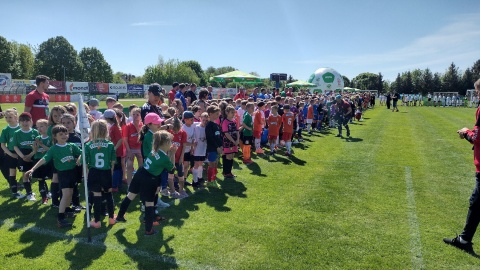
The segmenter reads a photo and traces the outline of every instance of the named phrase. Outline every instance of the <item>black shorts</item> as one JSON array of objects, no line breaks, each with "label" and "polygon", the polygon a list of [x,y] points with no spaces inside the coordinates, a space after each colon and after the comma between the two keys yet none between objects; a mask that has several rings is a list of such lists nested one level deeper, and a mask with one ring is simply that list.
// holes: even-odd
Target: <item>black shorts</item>
[{"label": "black shorts", "polygon": [[153,202],[155,198],[155,196],[158,186],[159,180],[158,182],[158,177],[151,174],[145,169],[142,166],[135,174],[134,179],[132,179],[131,187],[136,176],[139,175],[139,177],[137,180],[140,193],[140,199],[145,202]]},{"label": "black shorts", "polygon": [[77,173],[77,171],[74,167],[74,169],[63,171],[58,171],[58,176],[59,188],[61,189],[70,188],[74,188],[78,178]]},{"label": "black shorts", "polygon": [[194,156],[193,159],[195,161],[203,161],[201,162],[205,161],[206,157],[207,156]]},{"label": "black shorts", "polygon": [[253,136],[245,136],[244,134],[243,139],[243,144],[246,145],[251,145],[253,144],[253,140],[254,140]]},{"label": "black shorts", "polygon": [[133,177],[128,189],[128,192],[135,194],[139,194],[140,192],[140,186],[144,178],[151,176],[151,175],[144,167],[140,167],[133,176]]},{"label": "black shorts", "polygon": [[183,167],[183,163],[177,163],[176,161],[175,165],[174,170],[173,168],[170,172],[169,170],[169,174],[175,174],[175,168],[176,170],[177,177],[183,177],[184,175]]},{"label": "black shorts", "polygon": [[9,155],[5,154],[4,163],[5,161],[5,166],[10,169],[16,169],[18,165],[18,159],[16,158],[14,158]]},{"label": "black shorts", "polygon": [[189,152],[185,153],[184,154],[184,162],[189,162],[193,161],[193,155]]},{"label": "black shorts", "polygon": [[[19,171],[21,172],[25,172],[30,170],[34,165],[33,161],[28,161],[30,162],[25,161],[19,157],[17,166]],[[26,155],[30,154],[26,151],[28,153],[24,154]],[[22,152],[24,152],[23,150]],[[29,152],[31,152],[30,150]]]},{"label": "black shorts", "polygon": [[122,170],[121,159],[121,157],[117,156],[116,158],[116,162],[114,166],[114,170]]},{"label": "black shorts", "polygon": [[111,170],[101,170],[94,168],[90,168],[88,174],[88,187],[89,191],[94,192],[108,192],[109,189],[112,188],[112,175]]},{"label": "black shorts", "polygon": [[[51,161],[39,167],[33,172],[32,177],[32,178],[44,180],[48,179],[52,179],[53,171],[53,162],[51,159]],[[37,159],[33,160],[33,164],[35,164],[40,160],[35,160]]]}]

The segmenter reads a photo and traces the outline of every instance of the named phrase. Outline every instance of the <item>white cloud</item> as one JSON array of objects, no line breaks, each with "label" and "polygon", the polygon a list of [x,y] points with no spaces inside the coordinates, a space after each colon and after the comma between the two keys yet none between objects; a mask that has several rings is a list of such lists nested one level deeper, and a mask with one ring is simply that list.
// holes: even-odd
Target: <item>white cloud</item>
[{"label": "white cloud", "polygon": [[163,21],[152,21],[150,22],[138,22],[130,24],[130,26],[170,26],[175,24],[169,22]]},{"label": "white cloud", "polygon": [[453,62],[462,69],[468,67],[480,58],[480,17],[480,13],[474,14],[465,14],[452,17],[451,23],[431,34],[416,39],[406,46],[390,51],[380,53],[348,56],[343,55],[339,56],[327,56],[321,60],[308,60],[295,62],[298,64],[304,64],[308,65],[312,64],[343,65],[354,66],[362,68],[371,68],[383,72],[401,72],[417,68],[423,69],[428,67],[435,71],[443,72],[447,68],[449,64]]}]

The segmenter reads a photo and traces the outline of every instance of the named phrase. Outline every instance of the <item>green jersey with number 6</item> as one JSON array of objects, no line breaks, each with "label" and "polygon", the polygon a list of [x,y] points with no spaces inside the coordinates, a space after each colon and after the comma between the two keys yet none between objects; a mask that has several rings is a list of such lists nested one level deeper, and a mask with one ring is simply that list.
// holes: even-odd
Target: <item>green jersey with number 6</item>
[{"label": "green jersey with number 6", "polygon": [[164,169],[170,171],[172,170],[174,166],[167,154],[161,150],[156,153],[150,152],[145,158],[143,167],[151,174],[155,176],[157,176],[161,174]]},{"label": "green jersey with number 6", "polygon": [[110,170],[112,163],[116,161],[116,155],[115,148],[114,144],[110,141],[106,140],[98,140],[94,141],[91,141],[85,144],[84,150],[85,152],[86,163],[88,164],[88,168],[95,168],[99,170]]},{"label": "green jersey with number 6", "polygon": [[67,143],[63,145],[56,144],[51,147],[48,151],[43,158],[47,163],[53,159],[54,167],[59,171],[64,171],[74,169],[76,166],[76,158],[81,155],[81,149],[72,143]]}]

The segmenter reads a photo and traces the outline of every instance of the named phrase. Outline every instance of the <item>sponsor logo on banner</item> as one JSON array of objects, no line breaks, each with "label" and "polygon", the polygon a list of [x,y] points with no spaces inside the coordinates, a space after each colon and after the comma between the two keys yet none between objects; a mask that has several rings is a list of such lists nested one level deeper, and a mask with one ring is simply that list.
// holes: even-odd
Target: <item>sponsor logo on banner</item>
[{"label": "sponsor logo on banner", "polygon": [[23,80],[13,79],[11,85],[14,86],[29,86],[36,83],[35,82],[34,80],[33,82],[30,80]]},{"label": "sponsor logo on banner", "polygon": [[140,94],[144,92],[144,85],[136,84],[127,84],[127,92],[129,93]]},{"label": "sponsor logo on banner", "polygon": [[109,84],[107,83],[96,83],[96,88],[99,93],[108,93],[109,91]]},{"label": "sponsor logo on banner", "polygon": [[109,86],[109,93],[113,93],[116,94],[117,92],[120,93],[127,93],[127,84],[114,84],[110,83]]},{"label": "sponsor logo on banner", "polygon": [[12,81],[11,74],[12,73],[0,73],[0,86],[10,86]]},{"label": "sponsor logo on banner", "polygon": [[62,81],[49,81],[49,84],[57,89],[48,89],[47,92],[56,93],[64,93],[65,91],[64,82]]},{"label": "sponsor logo on banner", "polygon": [[66,82],[67,90],[68,92],[73,93],[88,93],[89,91],[89,86],[87,82],[72,82],[68,81]]}]

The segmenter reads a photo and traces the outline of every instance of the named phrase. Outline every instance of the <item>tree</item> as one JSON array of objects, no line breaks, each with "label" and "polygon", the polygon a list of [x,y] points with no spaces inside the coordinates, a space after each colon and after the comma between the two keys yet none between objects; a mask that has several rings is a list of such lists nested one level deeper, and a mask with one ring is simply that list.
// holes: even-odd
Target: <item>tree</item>
[{"label": "tree", "polygon": [[155,82],[165,85],[170,85],[174,82],[184,82],[200,84],[200,79],[197,75],[189,66],[185,65],[181,65],[178,60],[174,60],[172,59],[166,62],[163,61],[163,59],[159,59],[159,63],[154,66],[150,66],[146,68],[144,76],[144,80],[147,84]]},{"label": "tree", "polygon": [[8,40],[1,36],[0,37],[0,73],[11,73],[12,69],[12,65],[14,62],[14,52],[10,43]]},{"label": "tree", "polygon": [[33,73],[34,69],[34,56],[31,49],[28,45],[23,44],[19,44],[17,48],[17,60],[19,63],[20,69],[20,73],[18,78],[22,78],[29,79],[34,77]]},{"label": "tree", "polygon": [[480,79],[480,59],[476,61],[473,65],[471,69],[472,74],[473,78],[472,77],[473,81],[477,81],[476,80]]},{"label": "tree", "polygon": [[111,82],[113,83],[120,84],[124,84],[125,82],[125,81],[122,77],[126,73],[122,72],[116,72],[112,75],[112,79]]},{"label": "tree", "polygon": [[442,92],[445,90],[442,88],[442,84],[441,79],[442,75],[440,73],[436,72],[433,77],[433,91],[436,92]]},{"label": "tree", "polygon": [[293,80],[295,79],[291,76],[293,75],[289,75],[287,81],[287,83],[291,83],[295,81],[297,80]]},{"label": "tree", "polygon": [[443,91],[448,92],[459,92],[460,84],[459,74],[458,69],[453,62],[452,62],[442,78],[442,85]]},{"label": "tree", "polygon": [[56,36],[58,37],[48,39],[47,41],[40,44],[35,60],[34,71],[35,69],[35,74],[40,74],[48,76],[53,80],[63,80],[65,70],[65,79],[70,80],[81,81],[83,78],[83,65],[74,48],[63,36]]},{"label": "tree", "polygon": [[421,93],[424,94],[423,91],[423,72],[419,69],[414,69],[411,73],[412,78],[412,82],[413,86],[412,92],[415,94]]},{"label": "tree", "polygon": [[383,81],[383,74],[382,76],[381,72],[379,72],[378,76],[378,80],[377,87],[376,89],[380,92],[378,93],[382,93],[383,91],[384,84]]},{"label": "tree", "polygon": [[380,88],[378,84],[379,84],[379,76],[376,74],[368,72],[366,72],[358,75],[354,78],[352,80],[352,84],[357,88],[366,90],[370,89],[372,90],[376,89],[375,90]]},{"label": "tree", "polygon": [[424,70],[422,80],[424,85],[423,87],[424,91],[423,94],[433,93],[435,89],[435,86],[433,82],[433,75],[429,68],[428,68]]},{"label": "tree", "polygon": [[348,77],[347,77],[343,75],[342,76],[344,83],[344,87],[351,87],[351,83]]},{"label": "tree", "polygon": [[412,76],[410,71],[408,71],[402,74],[402,93],[411,94],[413,93],[413,85]]},{"label": "tree", "polygon": [[82,62],[83,66],[83,80],[89,82],[103,82],[107,83],[112,82],[113,78],[113,72],[110,65],[106,61],[102,53],[95,47],[89,48],[84,48],[80,51],[79,56]]},{"label": "tree", "polygon": [[473,78],[473,74],[469,67],[467,68],[463,74],[461,81],[461,88],[459,92],[460,95],[464,95],[466,94],[466,90],[471,89],[473,89],[473,85],[475,81]]},{"label": "tree", "polygon": [[200,85],[206,86],[207,82],[205,79],[204,72],[201,66],[198,62],[193,60],[188,60],[190,61],[184,61],[180,63],[180,65],[184,65],[191,68],[196,74],[199,79],[200,77]]}]

